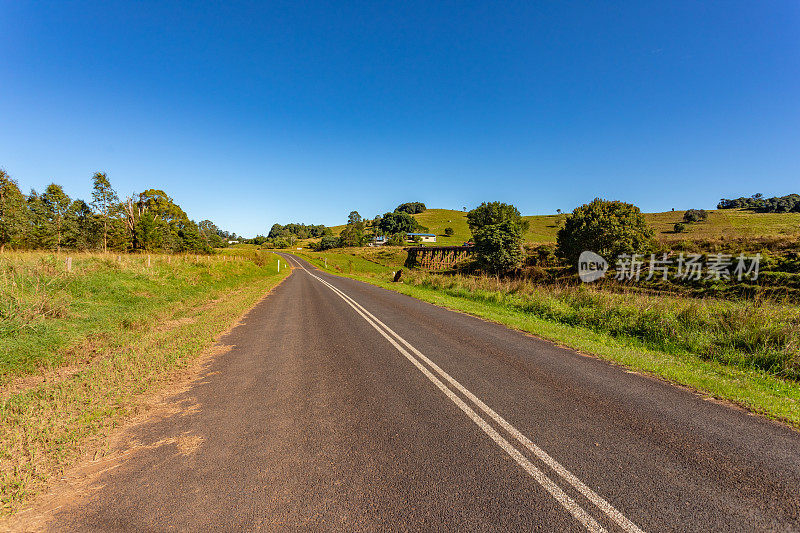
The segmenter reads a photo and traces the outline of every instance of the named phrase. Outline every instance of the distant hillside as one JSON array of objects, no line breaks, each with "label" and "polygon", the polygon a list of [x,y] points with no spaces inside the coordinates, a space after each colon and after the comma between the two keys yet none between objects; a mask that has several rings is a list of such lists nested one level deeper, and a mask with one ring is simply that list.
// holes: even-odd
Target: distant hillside
[{"label": "distant hillside", "polygon": [[[800,237],[800,213],[756,213],[751,211],[735,209],[709,210],[706,222],[687,224],[685,232],[678,234],[673,233],[673,227],[676,222],[682,221],[684,211],[653,213],[646,213],[645,217],[656,233],[657,239],[668,242],[697,239],[707,239],[711,240],[760,237]],[[429,209],[422,213],[413,215],[420,223],[438,236],[438,244],[452,244],[457,245],[469,240],[471,236],[466,220],[466,213],[458,210],[438,209]],[[525,242],[542,243],[554,243],[557,232],[567,215],[537,215],[524,217],[529,223],[529,228],[525,235]],[[444,237],[444,230],[447,226],[454,228],[454,236]],[[333,233],[338,234],[345,225],[332,227]]]}]

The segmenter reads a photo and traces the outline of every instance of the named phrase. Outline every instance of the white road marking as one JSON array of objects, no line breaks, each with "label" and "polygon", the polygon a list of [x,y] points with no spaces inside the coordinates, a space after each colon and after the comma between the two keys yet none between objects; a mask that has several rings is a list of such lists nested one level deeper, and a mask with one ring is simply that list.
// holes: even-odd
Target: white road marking
[{"label": "white road marking", "polygon": [[[631,533],[644,533],[641,529],[538,446],[432,361],[348,295],[325,280],[313,274],[298,263],[298,267],[328,287],[338,295],[382,335],[429,379],[477,425],[519,464],[563,506],[590,531],[605,531],[603,527],[598,523],[554,482],[538,469],[518,450],[495,430],[489,424],[421,363],[422,360],[432,369],[511,435],[551,469],[615,522],[625,531]],[[403,348],[397,341],[406,346],[416,357]]]}]

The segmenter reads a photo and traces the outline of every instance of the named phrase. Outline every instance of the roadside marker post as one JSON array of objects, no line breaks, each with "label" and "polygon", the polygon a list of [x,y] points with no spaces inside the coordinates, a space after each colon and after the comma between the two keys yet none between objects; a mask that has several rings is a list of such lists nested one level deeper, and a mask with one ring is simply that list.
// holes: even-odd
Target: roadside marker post
[{"label": "roadside marker post", "polygon": [[152,256],[148,255],[147,260],[147,268],[150,268],[151,266],[151,257]]},{"label": "roadside marker post", "polygon": [[72,270],[72,257],[67,257],[65,263],[66,270],[67,272],[71,272]]}]

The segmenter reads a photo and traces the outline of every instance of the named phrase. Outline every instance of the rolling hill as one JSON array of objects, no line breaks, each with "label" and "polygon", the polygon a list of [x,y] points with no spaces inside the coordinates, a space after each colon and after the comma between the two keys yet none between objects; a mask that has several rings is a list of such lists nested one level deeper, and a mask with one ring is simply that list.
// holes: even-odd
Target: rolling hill
[{"label": "rolling hill", "polygon": [[[676,222],[682,222],[684,211],[672,211],[657,213],[645,213],[645,218],[654,230],[658,239],[664,242],[675,242],[685,240],[728,240],[740,238],[769,237],[781,237],[800,238],[800,213],[758,213],[744,210],[728,209],[726,210],[708,210],[708,220],[699,223],[687,224],[685,232],[679,234],[673,233],[673,227]],[[422,213],[414,215],[419,223],[438,236],[438,245],[459,245],[472,238],[466,220],[466,212],[446,209],[429,209]],[[529,227],[525,234],[525,241],[533,243],[555,243],[557,230],[563,225],[566,214],[558,215],[536,215],[523,217],[529,222]],[[451,238],[444,236],[444,230],[447,226],[454,228],[454,234]],[[332,227],[335,234],[339,233],[345,225]]]}]

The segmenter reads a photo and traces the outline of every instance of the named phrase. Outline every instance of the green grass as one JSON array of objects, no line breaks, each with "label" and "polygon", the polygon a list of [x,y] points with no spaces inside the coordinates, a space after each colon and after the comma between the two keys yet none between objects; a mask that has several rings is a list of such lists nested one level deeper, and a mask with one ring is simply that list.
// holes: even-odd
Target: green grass
[{"label": "green grass", "polygon": [[[360,273],[365,274],[385,274],[402,266],[406,253],[402,248],[385,247],[377,248],[364,248],[319,252],[288,250],[286,251],[307,259],[317,265],[337,273],[350,274]],[[399,265],[395,262],[403,258]]]},{"label": "green grass", "polygon": [[110,431],[143,408],[145,395],[169,383],[225,330],[290,272],[289,268],[277,273],[277,256],[262,252],[247,259],[212,257],[153,256],[148,269],[145,256],[122,256],[122,264],[101,255],[74,255],[72,273],[64,273],[63,258],[45,254],[6,254],[0,257],[6,285],[2,285],[4,305],[14,296],[13,313],[3,315],[1,340],[4,384],[0,385],[0,515],[12,512],[45,486],[49,478],[62,471],[89,450],[101,449]]},{"label": "green grass", "polygon": [[190,306],[197,302],[215,298],[216,294],[239,285],[243,279],[253,279],[262,272],[252,261],[235,261],[213,256],[151,256],[151,266],[147,268],[147,256],[84,254],[74,254],[71,273],[65,271],[65,255],[34,253],[0,255],[0,386],[11,378],[45,368],[51,368],[71,363],[71,359],[82,357],[80,345],[88,341],[95,342],[122,330],[135,329],[152,320],[154,315],[177,306]]},{"label": "green grass", "polygon": [[[677,296],[650,296],[636,293],[620,294],[584,287],[540,287],[525,281],[504,282],[486,278],[447,276],[408,271],[404,276],[404,283],[390,283],[388,273],[358,272],[345,275],[436,304],[482,317],[600,357],[635,370],[645,372],[718,398],[731,401],[771,418],[782,420],[800,429],[800,383],[796,380],[800,371],[800,306],[766,301],[702,299]],[[316,254],[306,253],[319,266]]]},{"label": "green grass", "polygon": [[737,210],[714,210],[708,211],[708,219],[702,222],[687,224],[685,233],[678,234],[673,233],[673,227],[676,222],[682,221],[684,211],[679,211],[662,213],[646,214],[647,221],[654,229],[658,238],[666,243],[683,240],[708,240],[712,241],[746,239],[787,238],[797,239],[800,235],[800,213],[756,213],[751,211]]}]

